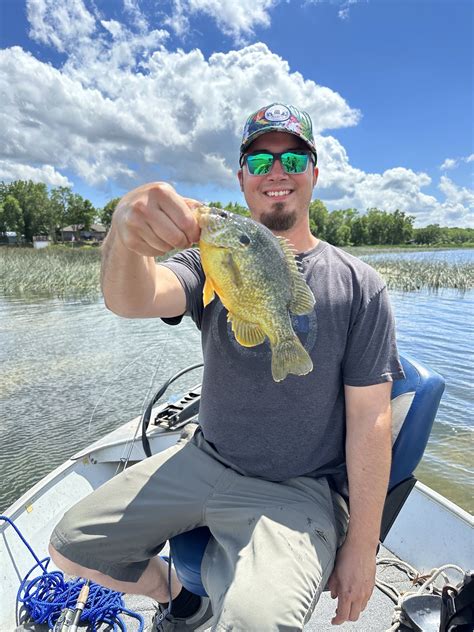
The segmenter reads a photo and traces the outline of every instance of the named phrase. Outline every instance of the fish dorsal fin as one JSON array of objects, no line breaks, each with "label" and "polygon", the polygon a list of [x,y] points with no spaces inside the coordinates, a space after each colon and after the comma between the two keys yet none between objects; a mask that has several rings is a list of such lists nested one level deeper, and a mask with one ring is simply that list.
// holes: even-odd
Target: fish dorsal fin
[{"label": "fish dorsal fin", "polygon": [[206,277],[203,289],[203,302],[205,308],[215,297],[215,293],[214,288],[211,281],[209,277],[206,276]]},{"label": "fish dorsal fin", "polygon": [[306,282],[298,266],[299,262],[295,259],[295,250],[291,243],[285,238],[278,236],[279,243],[287,261],[291,277],[292,288],[291,289],[292,297],[289,306],[289,310],[296,315],[301,315],[309,313],[313,310],[315,303],[315,299],[313,294]]},{"label": "fish dorsal fin", "polygon": [[264,342],[266,335],[262,329],[257,325],[244,320],[232,313],[228,312],[227,318],[231,325],[236,339],[242,346],[249,347],[256,346]]}]

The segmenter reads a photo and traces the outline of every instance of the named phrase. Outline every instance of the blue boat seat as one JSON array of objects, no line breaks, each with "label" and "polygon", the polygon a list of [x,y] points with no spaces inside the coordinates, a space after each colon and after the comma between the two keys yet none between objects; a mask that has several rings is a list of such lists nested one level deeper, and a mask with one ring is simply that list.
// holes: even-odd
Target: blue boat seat
[{"label": "blue boat seat", "polygon": [[[416,481],[413,473],[421,459],[427,443],[445,385],[444,377],[406,356],[402,356],[401,361],[405,374],[405,379],[394,381],[392,391],[392,415],[393,435],[392,462],[389,489],[384,508],[380,540],[384,540]],[[207,596],[201,580],[201,562],[211,534],[207,527],[201,527],[174,537],[170,541],[170,548],[174,565],[180,582],[190,591],[201,596]]]}]

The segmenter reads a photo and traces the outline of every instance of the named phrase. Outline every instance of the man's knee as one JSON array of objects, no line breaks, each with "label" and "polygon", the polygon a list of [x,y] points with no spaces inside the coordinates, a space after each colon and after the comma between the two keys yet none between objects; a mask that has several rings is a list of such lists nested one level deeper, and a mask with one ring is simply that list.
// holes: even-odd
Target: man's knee
[{"label": "man's knee", "polygon": [[293,603],[285,603],[285,598],[278,598],[274,595],[259,595],[259,591],[254,589],[241,598],[236,598],[236,595],[229,595],[222,597],[214,609],[216,616],[214,630],[218,632],[226,630],[245,630],[251,632],[300,632],[303,628],[306,612],[299,608],[295,608]]},{"label": "man's knee", "polygon": [[68,575],[79,577],[87,577],[92,580],[91,574],[98,576],[95,578],[98,579],[101,573],[94,571],[74,562],[66,557],[56,549],[54,545],[50,541],[49,546],[49,554],[54,564],[62,571]]}]

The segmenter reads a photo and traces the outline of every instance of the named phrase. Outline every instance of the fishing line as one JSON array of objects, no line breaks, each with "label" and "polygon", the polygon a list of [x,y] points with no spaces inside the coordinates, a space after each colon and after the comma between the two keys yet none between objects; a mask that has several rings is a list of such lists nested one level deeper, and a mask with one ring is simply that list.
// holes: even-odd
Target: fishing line
[{"label": "fishing line", "polygon": [[[119,377],[123,373],[130,367],[141,359],[143,358],[143,356],[148,350],[153,351],[163,343],[160,342],[150,349],[149,347],[142,349],[140,353],[136,355],[134,359],[121,369],[117,375],[113,377],[111,382],[105,389],[97,401],[90,417],[88,425],[88,434],[90,434],[91,425],[97,409],[99,405],[108,391],[114,384]],[[167,340],[165,340],[166,345]]]},{"label": "fishing line", "polygon": [[[170,329],[171,329],[168,325],[166,332],[165,340],[162,346],[163,353],[161,355],[153,373],[140,410],[140,417],[134,433],[131,439],[128,440],[124,447],[121,458],[119,460],[115,474],[116,475],[121,471],[125,470],[128,464],[135,442],[135,440],[142,425],[143,419],[147,406],[152,388],[158,372],[161,368],[166,349],[169,341]],[[126,451],[127,451],[126,456],[124,456]]]}]

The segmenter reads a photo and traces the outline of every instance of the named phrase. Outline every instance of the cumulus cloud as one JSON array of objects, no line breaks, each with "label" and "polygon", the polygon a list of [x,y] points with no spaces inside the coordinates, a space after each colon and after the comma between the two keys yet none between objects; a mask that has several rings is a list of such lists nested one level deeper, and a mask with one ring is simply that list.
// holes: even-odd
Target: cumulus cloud
[{"label": "cumulus cloud", "polygon": [[29,180],[44,183],[51,186],[66,186],[71,187],[72,185],[68,178],[60,173],[51,165],[43,165],[40,167],[36,167],[26,164],[11,162],[4,160],[0,160],[0,181]]},{"label": "cumulus cloud", "polygon": [[474,153],[464,157],[454,158],[447,158],[440,167],[440,170],[449,170],[453,169],[457,167],[462,163],[469,163],[474,161]]},{"label": "cumulus cloud", "polygon": [[96,28],[96,22],[94,17],[85,6],[83,0],[70,0],[64,3],[53,0],[27,0],[27,15],[30,26],[30,37],[43,44],[51,45],[61,52],[65,52],[70,42],[80,42],[91,37]]},{"label": "cumulus cloud", "polygon": [[[398,165],[381,173],[367,173],[351,165],[346,150],[328,131],[357,124],[362,114],[352,107],[338,93],[291,71],[288,62],[260,42],[206,58],[199,49],[170,51],[165,47],[169,34],[166,30],[151,30],[137,0],[124,0],[124,12],[130,17],[127,25],[99,12],[91,2],[86,6],[84,0],[27,0],[32,38],[65,53],[65,61],[60,69],[44,63],[18,47],[0,51],[0,89],[4,97],[0,104],[0,124],[5,134],[0,156],[3,179],[34,178],[52,185],[71,184],[61,172],[73,173],[92,186],[105,187],[112,182],[125,189],[150,180],[166,179],[179,188],[206,184],[238,193],[235,175],[242,124],[248,114],[268,102],[279,101],[297,104],[311,114],[316,132],[321,172],[316,193],[331,209],[355,207],[362,211],[373,206],[391,211],[397,208],[416,215],[418,223],[469,224],[472,213],[472,193],[443,176],[438,186],[444,202],[422,191],[432,183],[429,176]],[[269,20],[269,10],[276,2],[261,2],[258,11],[249,3],[221,2],[215,18],[235,38],[250,34],[252,21],[247,22],[241,7],[263,25]],[[218,6],[211,0],[181,0],[175,4],[203,14]],[[473,155],[460,159],[446,159],[444,168],[449,168],[449,161],[473,161]]]},{"label": "cumulus cloud", "polygon": [[146,62],[146,72],[137,73],[133,67],[116,64],[114,46],[107,57],[96,56],[87,67],[78,64],[79,57],[68,61],[61,70],[40,62],[30,54],[17,47],[0,52],[0,85],[6,95],[0,117],[6,134],[4,151],[8,159],[54,164],[59,168],[72,169],[89,184],[98,185],[112,178],[125,187],[133,181],[134,172],[128,165],[134,163],[137,173],[171,178],[184,184],[211,181],[220,186],[233,187],[241,124],[249,112],[278,98],[299,104],[313,115],[317,131],[355,124],[360,116],[337,93],[303,78],[301,74],[291,72],[286,61],[274,54],[263,44],[254,44],[240,50],[214,54],[207,60],[199,50],[170,52],[163,48],[154,52]]},{"label": "cumulus cloud", "polygon": [[437,188],[444,194],[445,199],[442,203],[435,197],[424,192],[423,189],[432,183],[431,176],[422,172],[418,173],[404,167],[395,167],[380,173],[367,173],[350,165],[348,155],[339,141],[331,136],[318,136],[317,141],[319,149],[320,175],[315,195],[320,198],[331,208],[344,208],[353,207],[362,212],[368,208],[375,207],[391,212],[398,209],[414,216],[416,226],[434,223],[451,226],[472,226],[474,218],[474,192],[459,186],[443,175]]},{"label": "cumulus cloud", "polygon": [[253,0],[241,0],[237,2],[233,0],[174,0],[174,13],[165,22],[181,37],[189,31],[190,26],[189,17],[200,13],[214,19],[218,27],[224,34],[229,36],[238,44],[246,44],[253,35],[255,27],[270,27],[271,20],[269,11],[277,4],[279,0],[261,0],[257,3]]}]

